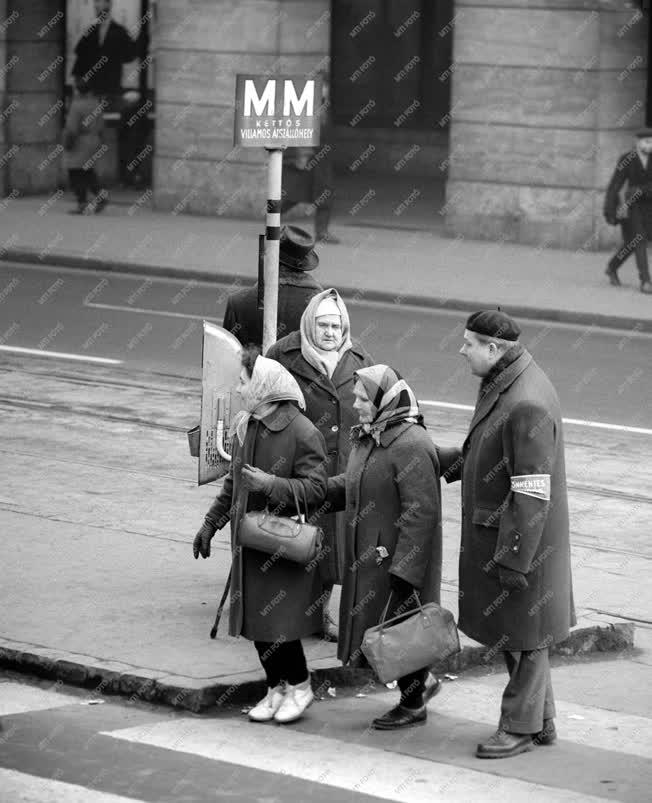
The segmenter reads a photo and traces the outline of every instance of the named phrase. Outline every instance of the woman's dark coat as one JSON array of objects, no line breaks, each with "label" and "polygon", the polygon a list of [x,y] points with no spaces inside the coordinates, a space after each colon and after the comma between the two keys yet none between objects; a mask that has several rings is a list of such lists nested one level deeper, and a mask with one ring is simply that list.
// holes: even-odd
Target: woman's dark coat
[{"label": "woman's dark coat", "polygon": [[[478,403],[462,450],[439,449],[443,476],[448,482],[462,478],[462,537],[459,566],[459,626],[467,635],[483,644],[507,651],[536,650],[565,639],[575,620],[572,595],[568,513],[561,412],[556,390],[526,350],[498,374]],[[550,500],[546,501],[524,493],[510,490],[512,476],[550,474]],[[504,591],[499,582],[499,565],[525,574],[530,587],[524,591]]]},{"label": "woman's dark coat", "polygon": [[[295,331],[271,346],[266,355],[282,364],[295,378],[300,386],[306,402],[305,414],[321,432],[325,440],[328,457],[328,475],[333,476],[345,471],[351,447],[350,429],[358,421],[353,406],[353,375],[356,370],[373,364],[373,359],[357,341],[353,341],[352,347],[342,356],[331,378],[319,372],[302,357],[300,332]],[[343,571],[344,557],[345,516],[341,513],[320,515],[319,523],[324,531],[327,547],[321,565],[322,578],[325,584],[340,583]]]},{"label": "woman's dark coat", "polygon": [[[417,424],[401,423],[383,432],[380,447],[370,438],[365,438],[351,450],[346,474],[330,479],[328,498],[336,509],[346,508],[347,530],[345,564],[340,608],[338,656],[345,664],[365,665],[360,648],[365,630],[378,624],[390,594],[390,572],[418,589],[421,602],[440,601],[442,541],[439,464],[435,448],[426,430]],[[405,599],[393,594],[388,618],[395,614],[397,608],[410,609]],[[389,555],[381,561],[377,547],[384,547]]]},{"label": "woman's dark coat", "polygon": [[[238,528],[245,510],[263,510],[267,504],[278,515],[295,515],[292,488],[302,502],[305,497],[310,511],[318,506],[325,496],[327,478],[325,465],[326,455],[322,436],[309,420],[290,402],[282,402],[275,411],[260,421],[250,419],[243,447],[235,437],[230,474],[225,479],[222,490],[208,512],[208,516],[220,529],[231,519],[231,541],[233,556],[229,634],[253,640],[271,642],[281,639],[289,641],[306,637],[320,630],[322,608],[319,602],[321,587],[316,567],[310,568],[254,550],[238,547]],[[240,481],[240,469],[245,464],[250,464],[277,477],[268,501],[262,493],[247,493]]]}]

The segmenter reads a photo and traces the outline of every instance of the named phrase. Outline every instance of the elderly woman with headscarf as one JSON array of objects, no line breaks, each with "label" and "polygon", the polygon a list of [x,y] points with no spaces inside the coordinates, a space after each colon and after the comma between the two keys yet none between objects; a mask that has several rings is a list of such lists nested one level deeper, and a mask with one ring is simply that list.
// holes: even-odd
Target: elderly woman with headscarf
[{"label": "elderly woman with headscarf", "polygon": [[304,398],[296,381],[278,362],[261,357],[256,347],[244,350],[238,390],[245,410],[235,417],[232,462],[221,491],[210,508],[193,544],[194,555],[210,556],[210,540],[231,519],[232,570],[229,634],[253,640],[266,676],[268,689],[266,696],[249,713],[249,718],[256,722],[274,720],[283,724],[298,719],[314,699],[301,640],[318,630],[321,613],[319,603],[321,587],[317,570],[251,549],[238,546],[238,531],[244,512],[272,509],[276,515],[296,516],[294,494],[311,511],[323,500],[326,490],[326,455],[323,438],[317,429],[296,407],[305,408]]},{"label": "elderly woman with headscarf", "polygon": [[[379,624],[385,608],[387,620],[417,606],[415,591],[422,602],[439,602],[441,577],[442,547],[440,472],[436,449],[427,432],[413,391],[397,372],[385,365],[374,365],[355,372],[354,403],[360,423],[352,429],[353,444],[345,474],[328,479],[328,497],[336,509],[346,509],[347,529],[345,568],[340,609],[340,633],[337,657],[350,666],[367,666],[360,648],[365,630]],[[398,680],[401,696],[399,705],[372,722],[374,728],[389,730],[423,723],[426,719],[426,703],[440,688],[425,668]]]},{"label": "elderly woman with headscarf", "polygon": [[[330,288],[312,297],[302,316],[299,331],[291,333],[274,344],[267,352],[267,356],[280,362],[294,376],[301,388],[306,402],[306,415],[318,428],[324,437],[328,454],[328,473],[331,477],[345,470],[350,450],[350,429],[357,420],[353,408],[353,374],[358,369],[372,364],[373,360],[361,344],[351,338],[349,317],[347,309],[336,289]],[[333,585],[341,583],[343,570],[344,514],[331,515],[326,508],[319,517],[319,523],[324,531],[326,547],[319,562],[324,591],[324,614],[323,631],[325,636],[334,640],[337,636],[337,625],[328,618],[328,599]]]}]

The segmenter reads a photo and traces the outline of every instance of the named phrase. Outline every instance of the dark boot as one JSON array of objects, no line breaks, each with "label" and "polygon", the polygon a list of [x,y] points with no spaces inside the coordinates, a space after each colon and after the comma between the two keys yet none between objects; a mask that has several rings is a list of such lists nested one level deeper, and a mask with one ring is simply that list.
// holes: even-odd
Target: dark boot
[{"label": "dark boot", "polygon": [[386,730],[392,730],[425,724],[427,717],[427,713],[425,705],[418,709],[411,709],[399,704],[384,715],[373,720],[372,725],[375,729]]},{"label": "dark boot", "polygon": [[614,286],[621,286],[620,280],[617,274],[617,270],[609,263],[605,272],[608,278],[611,285]]},{"label": "dark boot", "polygon": [[476,757],[486,759],[497,759],[511,757],[530,750],[534,747],[533,739],[531,734],[522,734],[510,733],[499,728],[487,741],[478,745],[476,752]]},{"label": "dark boot", "polygon": [[552,745],[556,742],[557,736],[555,725],[553,719],[545,719],[543,725],[543,729],[533,737],[533,743],[537,746],[548,746]]}]

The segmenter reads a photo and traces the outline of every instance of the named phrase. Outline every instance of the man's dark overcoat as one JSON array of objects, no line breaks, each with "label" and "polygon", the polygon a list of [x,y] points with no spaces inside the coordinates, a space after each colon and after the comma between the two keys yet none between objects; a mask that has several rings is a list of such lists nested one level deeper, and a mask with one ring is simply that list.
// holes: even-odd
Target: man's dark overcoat
[{"label": "man's dark overcoat", "polygon": [[[297,271],[281,266],[279,272],[277,327],[277,339],[299,328],[301,317],[310,299],[324,289],[310,274],[303,271]],[[224,318],[223,327],[234,334],[243,345],[253,344],[261,346],[263,337],[263,311],[258,309],[258,286],[241,289],[228,296]]]},{"label": "man's dark overcoat", "polygon": [[267,500],[263,493],[247,493],[240,481],[240,469],[246,463],[279,477],[269,498],[269,508],[279,515],[295,515],[292,487],[296,489],[300,502],[305,498],[310,510],[318,506],[326,493],[326,455],[322,436],[313,424],[290,402],[282,402],[276,410],[260,421],[250,419],[242,448],[235,437],[230,471],[225,479],[222,490],[206,515],[220,528],[231,520],[231,542],[233,554],[229,634],[253,640],[274,642],[279,639],[290,641],[306,637],[319,631],[321,627],[322,606],[319,602],[321,587],[317,569],[307,567],[254,550],[238,547],[238,529],[244,511],[265,509]]},{"label": "man's dark overcoat", "polygon": [[616,216],[620,201],[621,190],[625,190],[625,202],[628,208],[628,217],[629,227],[634,235],[639,233],[648,240],[652,240],[652,153],[648,158],[646,167],[642,162],[635,148],[620,157],[606,190],[604,204],[604,215],[607,221],[613,224],[617,223]]},{"label": "man's dark overcoat", "polygon": [[[334,476],[345,471],[351,447],[350,429],[358,421],[353,406],[354,371],[373,364],[373,360],[360,343],[353,341],[352,347],[343,354],[331,378],[319,372],[305,360],[301,352],[301,334],[297,331],[286,336],[270,347],[266,356],[278,361],[294,376],[301,388],[306,402],[305,414],[321,432],[325,440],[328,457],[328,476]],[[325,512],[318,520],[324,532],[328,551],[324,552],[321,568],[322,578],[325,584],[341,583],[344,559],[345,513],[332,514]]]},{"label": "man's dark overcoat", "polygon": [[[369,437],[355,444],[350,454],[346,473],[329,480],[328,499],[336,510],[346,508],[347,530],[345,564],[339,618],[338,658],[354,666],[366,664],[360,648],[365,630],[378,624],[390,595],[390,571],[417,588],[422,602],[440,600],[442,541],[439,464],[436,450],[426,430],[417,424],[402,423],[382,432],[380,447]],[[414,606],[395,593],[392,597],[388,618]],[[384,547],[389,555],[380,562],[377,547]]]},{"label": "man's dark overcoat", "polygon": [[[462,536],[459,566],[459,628],[471,638],[502,651],[521,651],[541,649],[565,639],[575,621],[572,593],[567,495],[561,413],[558,397],[551,383],[526,350],[519,347],[513,351],[518,355],[491,379],[485,393],[481,392],[469,430],[461,450],[439,449],[443,475],[448,482],[462,478]],[[510,490],[512,476],[550,474],[550,501]],[[503,591],[499,581],[499,565],[527,575],[529,587],[526,591]]]},{"label": "man's dark overcoat", "polygon": [[94,23],[80,38],[75,47],[75,61],[72,71],[73,76],[80,78],[86,76],[91,90],[97,95],[118,95],[121,91],[123,65],[134,60],[144,51],[140,43],[144,41],[144,29],[139,36],[139,41],[135,42],[130,36],[126,28],[112,19],[108,26],[104,40],[100,45],[99,36],[99,23]]}]

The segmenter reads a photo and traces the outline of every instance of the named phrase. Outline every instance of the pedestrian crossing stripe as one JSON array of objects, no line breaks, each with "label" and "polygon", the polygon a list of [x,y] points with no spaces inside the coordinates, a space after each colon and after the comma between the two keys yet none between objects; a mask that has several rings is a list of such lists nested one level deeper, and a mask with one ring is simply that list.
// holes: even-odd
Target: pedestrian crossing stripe
[{"label": "pedestrian crossing stripe", "polygon": [[530,803],[595,803],[604,799],[573,791],[447,764],[369,746],[349,743],[272,724],[262,725],[243,721],[191,718],[117,730],[103,733],[114,738],[194,755],[255,770],[286,775],[310,782],[402,803],[421,803],[482,801],[486,803],[503,803],[507,800],[526,800]]},{"label": "pedestrian crossing stripe", "polygon": [[[10,681],[0,681],[0,716],[6,716],[44,710],[72,705],[80,702],[80,698],[51,689],[36,688],[23,684]],[[55,689],[58,689],[61,683],[53,684]]]},{"label": "pedestrian crossing stripe", "polygon": [[91,790],[83,786],[23,773],[14,770],[0,768],[0,800],[15,803],[61,803],[145,803],[139,799],[101,792],[95,789]]}]

